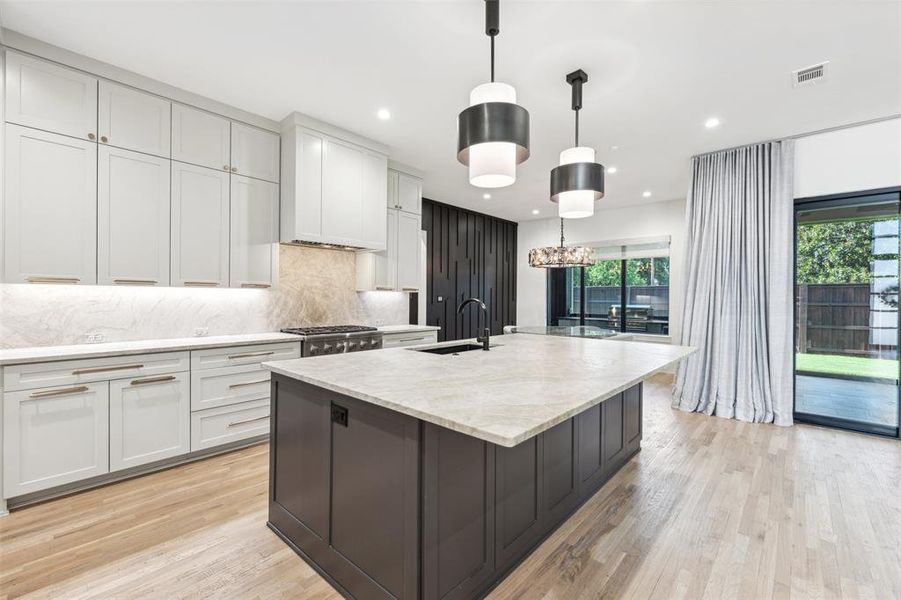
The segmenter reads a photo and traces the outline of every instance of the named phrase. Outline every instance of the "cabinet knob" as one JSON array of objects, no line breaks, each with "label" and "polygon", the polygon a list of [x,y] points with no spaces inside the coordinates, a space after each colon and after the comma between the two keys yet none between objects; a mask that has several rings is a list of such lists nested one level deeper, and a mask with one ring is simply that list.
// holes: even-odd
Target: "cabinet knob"
[{"label": "cabinet knob", "polygon": [[229,171],[230,169],[229,164],[228,166],[227,164],[223,166],[223,168],[225,171]]},{"label": "cabinet knob", "polygon": [[96,137],[94,133],[88,133],[87,137],[88,137],[89,140],[95,140],[95,136]]},{"label": "cabinet knob", "polygon": [[233,167],[230,168],[231,172],[235,173],[237,172],[237,168],[233,166]]},{"label": "cabinet knob", "polygon": [[100,141],[104,143],[106,143],[108,140],[109,139],[105,136],[101,136]]}]

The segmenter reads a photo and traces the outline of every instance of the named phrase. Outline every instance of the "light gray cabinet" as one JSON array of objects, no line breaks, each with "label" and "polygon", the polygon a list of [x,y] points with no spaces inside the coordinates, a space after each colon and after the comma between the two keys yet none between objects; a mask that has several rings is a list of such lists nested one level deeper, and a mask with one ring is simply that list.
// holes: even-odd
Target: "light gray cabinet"
[{"label": "light gray cabinet", "polygon": [[272,183],[247,177],[231,175],[230,211],[230,286],[245,288],[271,288],[277,279],[277,262],[274,255],[277,250],[278,222],[278,186]]},{"label": "light gray cabinet", "polygon": [[278,135],[261,129],[240,123],[231,122],[231,160],[230,171],[231,173],[275,183],[279,183],[279,149],[280,143]]},{"label": "light gray cabinet", "polygon": [[170,157],[171,101],[125,86],[106,81],[100,81],[99,86],[99,143],[166,158]]},{"label": "light gray cabinet", "polygon": [[226,172],[230,172],[230,121],[224,117],[173,102],[172,109],[172,126],[171,139],[173,160],[188,163]]}]

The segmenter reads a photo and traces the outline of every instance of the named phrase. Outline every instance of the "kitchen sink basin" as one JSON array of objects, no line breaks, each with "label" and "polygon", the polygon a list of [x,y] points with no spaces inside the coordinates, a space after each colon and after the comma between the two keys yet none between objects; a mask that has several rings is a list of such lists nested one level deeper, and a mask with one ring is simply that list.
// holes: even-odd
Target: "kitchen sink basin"
[{"label": "kitchen sink basin", "polygon": [[[452,354],[457,354],[462,352],[477,351],[483,350],[482,344],[470,343],[464,343],[462,344],[458,344],[446,346],[436,346],[421,348],[410,348],[414,351],[443,355]],[[491,345],[492,348],[496,346]]]}]

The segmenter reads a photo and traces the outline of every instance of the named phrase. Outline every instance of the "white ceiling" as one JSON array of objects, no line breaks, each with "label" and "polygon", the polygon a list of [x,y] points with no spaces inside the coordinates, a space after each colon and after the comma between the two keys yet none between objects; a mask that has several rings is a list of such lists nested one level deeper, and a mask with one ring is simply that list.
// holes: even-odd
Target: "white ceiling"
[{"label": "white ceiling", "polygon": [[[607,178],[607,194],[599,206],[624,206],[683,197],[688,183],[688,160],[691,154],[901,113],[901,3],[848,1],[648,2],[526,2],[503,0],[497,50],[497,79],[515,85],[519,102],[531,112],[531,158],[520,167],[516,185],[492,192],[490,201],[468,184],[466,168],[456,162],[456,114],[467,105],[470,89],[488,78],[488,41],[483,32],[484,12],[480,1],[428,2],[38,1],[0,1],[4,27],[276,120],[296,110],[390,145],[394,159],[424,170],[426,197],[518,221],[556,215],[547,197],[549,171],[573,138],[566,73],[580,67],[588,72],[582,116],[582,142],[597,149],[600,162],[619,169]],[[812,87],[792,88],[790,71],[829,59],[829,80]],[[702,125],[709,116],[719,116],[723,125],[711,131]],[[380,122],[374,113],[386,106],[394,116]]]}]

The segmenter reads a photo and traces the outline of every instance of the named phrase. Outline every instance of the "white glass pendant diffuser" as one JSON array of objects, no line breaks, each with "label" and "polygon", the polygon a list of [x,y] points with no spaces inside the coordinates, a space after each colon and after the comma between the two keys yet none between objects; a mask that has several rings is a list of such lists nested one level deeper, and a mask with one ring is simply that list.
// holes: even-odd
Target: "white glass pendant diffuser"
[{"label": "white glass pendant diffuser", "polygon": [[559,166],[551,171],[551,201],[558,203],[558,213],[561,218],[584,218],[594,214],[594,203],[604,196],[604,167],[597,162],[594,148],[579,146],[579,113],[582,101],[581,88],[588,79],[587,74],[581,69],[567,75],[567,81],[572,87],[572,107],[575,113],[575,146],[560,152]]},{"label": "white glass pendant diffuser", "polygon": [[491,39],[491,81],[476,87],[471,91],[469,107],[458,115],[458,160],[469,167],[469,177],[471,185],[484,188],[496,188],[508,186],[515,182],[517,166],[529,157],[529,112],[516,104],[516,93],[512,85],[494,81],[494,38],[499,32],[499,0],[485,0],[486,10],[486,33]]}]

